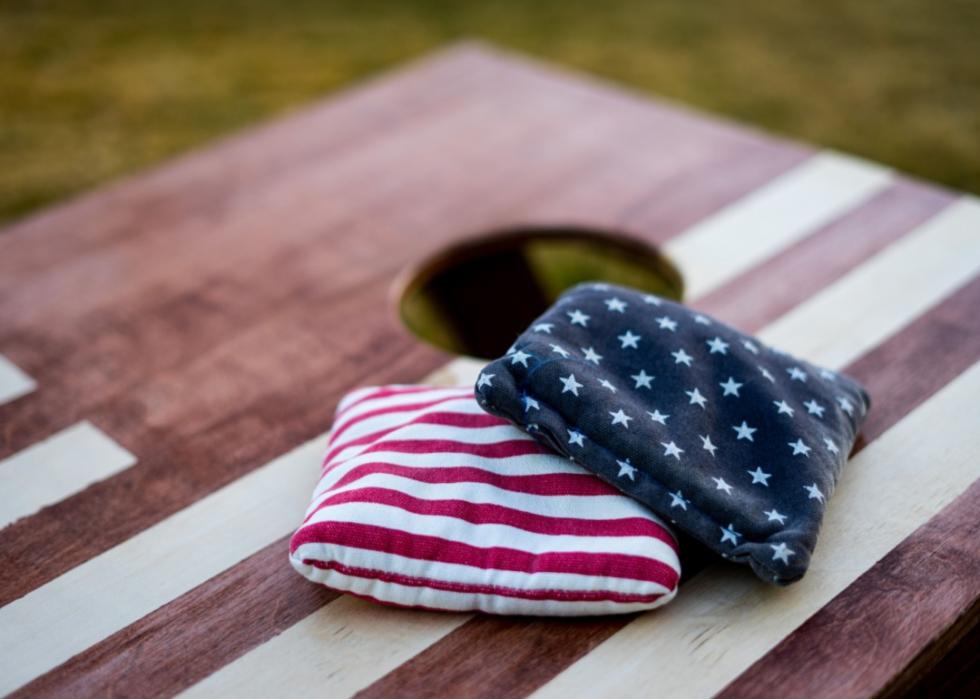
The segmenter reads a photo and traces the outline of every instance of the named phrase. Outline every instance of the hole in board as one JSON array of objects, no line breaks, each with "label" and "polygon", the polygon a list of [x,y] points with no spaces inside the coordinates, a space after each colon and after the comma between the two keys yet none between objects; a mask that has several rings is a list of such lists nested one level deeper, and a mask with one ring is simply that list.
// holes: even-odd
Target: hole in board
[{"label": "hole in board", "polygon": [[631,236],[618,232],[566,226],[517,228],[488,233],[444,249],[407,271],[396,284],[396,297],[401,321],[419,338],[451,353],[489,359],[502,355],[518,335],[566,289],[584,281],[599,281],[630,286],[679,301],[683,292],[683,280],[677,268],[655,248]]}]

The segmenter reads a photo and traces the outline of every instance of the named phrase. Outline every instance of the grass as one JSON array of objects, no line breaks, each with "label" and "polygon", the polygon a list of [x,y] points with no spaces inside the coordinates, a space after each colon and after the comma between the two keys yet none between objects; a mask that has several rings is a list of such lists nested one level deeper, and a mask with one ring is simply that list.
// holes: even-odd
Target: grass
[{"label": "grass", "polygon": [[41,206],[141,168],[259,120],[270,118],[358,79],[462,37],[477,37],[794,137],[855,153],[957,188],[980,194],[980,4],[972,0],[891,0],[880,2],[764,0],[721,2],[608,0],[602,3],[567,0],[468,2],[445,0],[338,2],[170,1],[165,3],[87,2],[0,2],[0,221],[13,219]]}]

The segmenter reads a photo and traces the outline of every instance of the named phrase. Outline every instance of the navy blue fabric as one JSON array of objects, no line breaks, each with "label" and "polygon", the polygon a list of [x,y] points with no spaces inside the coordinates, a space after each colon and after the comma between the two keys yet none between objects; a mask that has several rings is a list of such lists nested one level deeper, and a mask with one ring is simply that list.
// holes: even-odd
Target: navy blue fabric
[{"label": "navy blue fabric", "polygon": [[853,379],[783,353],[720,322],[665,299],[617,286],[589,283],[569,290],[521,336],[507,354],[485,367],[476,384],[477,399],[486,411],[507,418],[559,453],[573,459],[728,559],[748,564],[764,580],[784,585],[800,579],[808,567],[826,505],[870,404],[866,391]]}]

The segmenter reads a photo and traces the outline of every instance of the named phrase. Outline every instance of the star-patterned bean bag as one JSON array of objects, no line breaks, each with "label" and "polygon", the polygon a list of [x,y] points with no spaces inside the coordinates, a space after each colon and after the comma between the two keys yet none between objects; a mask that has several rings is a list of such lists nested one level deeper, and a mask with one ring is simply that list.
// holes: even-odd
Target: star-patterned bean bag
[{"label": "star-patterned bean bag", "polygon": [[488,412],[507,418],[559,453],[573,459],[728,559],[748,564],[764,580],[784,585],[802,578],[809,564],[826,506],[870,404],[866,391],[852,379],[785,354],[712,318],[665,299],[618,286],[587,283],[571,289],[521,335],[505,356],[487,365],[476,382],[477,400]]},{"label": "star-patterned bean bag", "polygon": [[666,526],[648,510],[574,463],[551,452],[503,419],[486,414],[475,402],[472,389],[385,386],[356,391],[341,401],[331,434],[323,472],[302,524],[290,541],[290,563],[313,582],[388,604],[444,610],[537,615],[587,615],[631,612],[661,606],[675,595],[680,571],[676,541]]}]

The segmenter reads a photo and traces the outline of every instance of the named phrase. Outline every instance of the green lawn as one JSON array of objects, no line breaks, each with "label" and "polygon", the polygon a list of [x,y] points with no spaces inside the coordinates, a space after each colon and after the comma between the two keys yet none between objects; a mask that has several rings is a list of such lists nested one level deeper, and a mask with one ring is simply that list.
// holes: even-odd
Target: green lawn
[{"label": "green lawn", "polygon": [[786,134],[865,156],[949,185],[980,194],[980,4],[974,0],[928,0],[863,1],[745,0],[740,2],[531,0],[472,3],[457,1],[268,2],[171,0],[162,3],[102,2],[0,2],[0,220],[6,220],[312,100],[341,86],[462,37],[478,37]]}]

